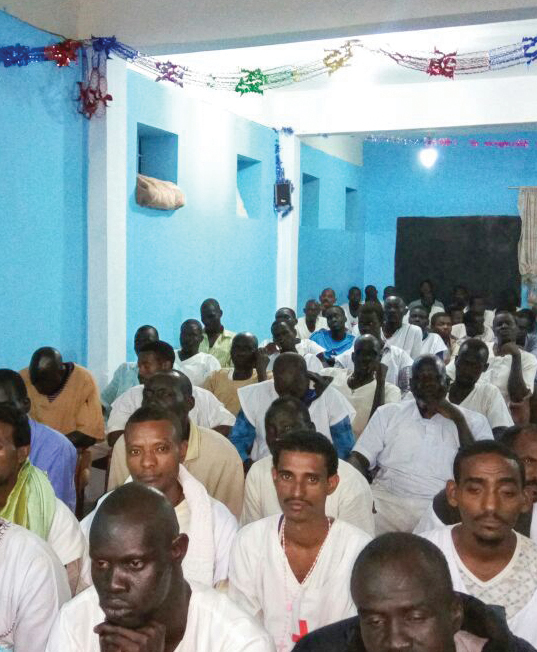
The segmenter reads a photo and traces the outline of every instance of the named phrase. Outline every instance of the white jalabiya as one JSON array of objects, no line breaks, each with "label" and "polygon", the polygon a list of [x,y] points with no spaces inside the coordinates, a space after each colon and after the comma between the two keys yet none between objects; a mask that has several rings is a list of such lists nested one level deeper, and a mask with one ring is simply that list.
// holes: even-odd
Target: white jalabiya
[{"label": "white jalabiya", "polygon": [[24,528],[0,519],[0,652],[44,652],[52,623],[61,605],[69,600],[71,596],[66,572],[57,556],[41,538]]},{"label": "white jalabiya", "polygon": [[[466,327],[464,323],[452,325],[451,336],[457,339],[457,351],[460,346],[464,340],[468,338]],[[495,338],[494,334],[492,330],[493,329],[486,325],[485,324],[483,333],[475,336],[475,339],[478,339],[487,343],[490,342],[494,342]]]},{"label": "white jalabiya", "polygon": [[[298,337],[302,339],[309,339],[312,333],[307,326],[305,317],[300,317],[297,322],[296,329]],[[319,315],[316,320],[314,332],[324,328],[328,328],[327,319]]]},{"label": "white jalabiya", "polygon": [[395,346],[404,350],[409,354],[412,359],[416,359],[421,354],[422,332],[418,326],[403,323],[401,327],[390,337],[385,340],[386,344],[390,346]]},{"label": "white jalabiya", "polygon": [[447,351],[447,347],[441,337],[436,333],[432,333],[430,332],[425,339],[422,339],[421,348],[421,355],[429,354],[436,355],[440,353],[445,354],[443,353]]},{"label": "white jalabiya", "polygon": [[[271,454],[266,443],[265,423],[264,423],[266,411],[279,396],[274,387],[274,380],[269,380],[243,387],[238,389],[238,395],[244,415],[256,430],[256,437],[250,457],[255,461]],[[352,422],[355,416],[355,410],[339,391],[328,386],[319,398],[315,399],[309,407],[310,416],[318,431],[332,441],[330,426],[336,425],[346,417]]]},{"label": "white jalabiya", "polygon": [[[194,408],[189,412],[189,416],[197,425],[207,428],[214,428],[218,426],[232,426],[235,422],[235,416],[225,408],[223,404],[209,391],[193,385],[193,395],[195,402]],[[124,430],[126,423],[135,410],[141,407],[143,396],[143,385],[138,385],[129,389],[114,401],[107,425],[107,433]]]},{"label": "white jalabiya", "polygon": [[465,566],[458,554],[453,542],[452,531],[455,526],[444,526],[420,535],[437,545],[444,554],[447,560],[455,591],[473,595],[486,603],[499,605],[505,608],[509,627],[514,634],[526,640],[533,646],[537,646],[537,620],[535,616],[537,608],[537,543],[517,533],[517,545],[511,561],[501,572],[486,582],[479,579]]},{"label": "white jalabiya", "polygon": [[233,546],[230,563],[229,586],[229,597],[246,611],[257,618],[274,639],[279,652],[289,652],[299,638],[319,627],[356,615],[356,609],[350,594],[350,577],[352,568],[358,554],[371,539],[365,532],[341,520],[334,520],[315,564],[305,582],[299,584],[290,567],[281,545],[279,527],[282,515],[275,515],[247,525],[240,530]]},{"label": "white jalabiya", "polygon": [[[211,587],[228,578],[229,557],[230,552],[238,527],[236,519],[222,503],[209,496],[204,486],[188,472],[184,466],[180,464],[178,480],[182,487],[185,499],[175,509],[181,533],[189,535],[189,547],[182,564],[184,576],[188,580]],[[81,521],[81,527],[87,542],[82,573],[82,579],[88,587],[92,582],[89,555],[89,532],[98,507],[109,494],[105,494],[98,502],[96,508]],[[127,482],[133,481],[129,476]]]},{"label": "white jalabiya", "polygon": [[487,383],[477,383],[468,395],[460,404],[463,407],[483,414],[487,419],[491,428],[502,427],[508,427],[513,425],[513,420],[508,408],[499,389],[494,385]]},{"label": "white jalabiya", "polygon": [[[340,519],[357,527],[374,537],[373,498],[369,484],[363,475],[350,464],[340,459],[338,465],[339,484],[334,492],[327,497],[325,509],[327,516]],[[255,462],[250,469],[246,477],[244,503],[241,519],[241,526],[249,523],[272,515],[281,513],[281,509],[272,477],[272,457],[269,456]]]},{"label": "white jalabiya", "polygon": [[[409,368],[409,376],[413,360],[407,352],[396,346],[385,346],[382,352],[381,363],[387,367],[386,377],[386,381],[394,385],[399,386],[400,373]],[[353,371],[354,365],[352,358],[353,348],[335,357],[336,362],[335,366]]]},{"label": "white jalabiya", "polygon": [[[324,349],[315,342],[309,339],[304,339],[297,343],[295,347],[297,353],[305,359],[308,370],[319,374],[323,370],[323,366],[320,360],[316,357],[318,353],[323,353]],[[273,371],[274,362],[280,353],[274,353],[269,356],[269,363],[267,367],[267,371]]]},{"label": "white jalabiya", "polygon": [[174,368],[185,374],[190,380],[193,385],[198,386],[202,386],[206,379],[210,376],[212,372],[217,371],[221,368],[219,361],[211,354],[200,352],[183,361],[179,357],[179,350],[175,350],[175,359]]},{"label": "white jalabiya", "polygon": [[83,557],[85,548],[84,538],[80,528],[80,524],[74,515],[64,503],[60,499],[56,498],[56,508],[47,540],[47,542],[54,551],[64,566]]},{"label": "white jalabiya", "polygon": [[345,303],[340,306],[345,313],[346,319],[346,331],[352,334],[356,334],[358,327],[358,316],[354,317],[350,312],[349,303]]},{"label": "white jalabiya", "polygon": [[[325,368],[322,373],[333,378],[331,386],[340,391],[354,408],[357,414],[352,422],[352,427],[355,438],[359,437],[368,423],[378,382],[375,380],[355,389],[351,389],[348,384],[348,380],[353,373],[351,370],[334,368]],[[401,392],[398,387],[386,381],[385,386],[385,396],[384,403],[395,403],[401,401]]]},{"label": "white jalabiya", "polygon": [[[210,588],[190,582],[192,592],[188,610],[186,631],[182,640],[173,652],[275,652],[270,636],[249,616],[242,611],[225,595]],[[92,629],[105,620],[105,615],[100,607],[97,593],[94,587],[90,587],[78,595],[62,608],[53,625],[45,652],[100,652],[99,636]]]}]

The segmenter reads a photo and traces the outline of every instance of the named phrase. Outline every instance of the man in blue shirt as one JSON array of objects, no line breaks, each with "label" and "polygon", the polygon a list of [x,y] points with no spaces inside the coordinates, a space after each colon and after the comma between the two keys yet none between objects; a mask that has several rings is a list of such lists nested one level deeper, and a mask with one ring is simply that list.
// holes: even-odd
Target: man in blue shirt
[{"label": "man in blue shirt", "polygon": [[[77,459],[77,452],[75,446],[61,433],[28,417],[31,431],[31,446],[29,458],[32,465],[47,473],[48,478],[54,489],[56,496],[64,502],[70,509],[74,511],[76,500],[74,477]],[[31,405],[23,379],[17,372],[9,369],[0,369],[0,405],[9,405],[25,413],[29,412]]]},{"label": "man in blue shirt", "polygon": [[328,329],[321,329],[310,336],[311,340],[322,346],[325,350],[324,354],[319,354],[320,359],[329,366],[333,366],[335,356],[340,354],[352,347],[355,337],[346,331],[346,316],[344,310],[338,306],[332,306],[325,313],[328,325]]}]

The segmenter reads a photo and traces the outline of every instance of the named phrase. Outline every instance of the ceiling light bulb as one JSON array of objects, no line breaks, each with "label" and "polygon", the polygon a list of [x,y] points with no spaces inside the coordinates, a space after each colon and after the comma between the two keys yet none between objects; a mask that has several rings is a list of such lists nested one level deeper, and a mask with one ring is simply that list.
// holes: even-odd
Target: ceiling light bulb
[{"label": "ceiling light bulb", "polygon": [[432,168],[436,162],[438,157],[438,152],[435,148],[427,147],[419,150],[419,159],[422,165],[427,168]]}]

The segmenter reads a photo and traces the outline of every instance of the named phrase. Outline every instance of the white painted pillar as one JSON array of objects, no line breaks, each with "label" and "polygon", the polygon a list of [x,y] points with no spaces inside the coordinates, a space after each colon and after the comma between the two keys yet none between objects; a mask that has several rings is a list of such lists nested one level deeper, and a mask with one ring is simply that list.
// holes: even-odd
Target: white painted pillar
[{"label": "white painted pillar", "polygon": [[126,262],[127,162],[127,64],[122,60],[113,58],[107,62],[108,90],[113,99],[104,117],[96,117],[90,121],[88,139],[88,198],[87,209],[88,231],[88,265],[87,330],[88,366],[102,388],[106,384],[116,367],[126,359]]},{"label": "white painted pillar", "polygon": [[276,308],[285,307],[290,307],[296,310],[297,296],[298,262],[298,242],[299,234],[301,178],[300,171],[300,142],[297,136],[280,134],[280,155],[286,178],[292,181],[294,190],[291,196],[293,210],[285,217],[278,216],[277,243],[277,276]]}]

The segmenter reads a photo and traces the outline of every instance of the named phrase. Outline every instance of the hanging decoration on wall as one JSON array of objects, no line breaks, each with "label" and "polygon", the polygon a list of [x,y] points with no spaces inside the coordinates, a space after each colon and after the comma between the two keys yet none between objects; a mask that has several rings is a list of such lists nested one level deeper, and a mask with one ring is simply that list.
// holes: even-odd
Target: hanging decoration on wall
[{"label": "hanging decoration on wall", "polygon": [[[404,145],[413,145],[429,147],[434,146],[446,147],[447,146],[468,145],[472,147],[481,147],[479,146],[498,148],[502,149],[506,148],[525,149],[531,147],[531,142],[527,139],[518,139],[514,141],[508,141],[502,140],[498,141],[490,140],[486,140],[481,142],[475,139],[438,138],[424,137],[415,138],[409,137],[394,137],[369,135],[364,138],[364,142],[382,143]],[[537,140],[534,145],[537,146]]]},{"label": "hanging decoration on wall", "polygon": [[280,134],[285,135],[293,135],[294,131],[291,127],[282,127],[280,130],[274,129],[276,134],[275,143],[275,158],[276,180],[274,187],[274,211],[283,218],[287,216],[293,209],[291,199],[291,195],[294,190],[294,187],[291,181],[285,177],[285,171],[281,159],[280,138]]},{"label": "hanging decoration on wall", "polygon": [[389,47],[373,46],[359,39],[350,39],[316,59],[308,62],[263,69],[242,68],[236,71],[219,73],[194,70],[170,61],[162,61],[145,55],[134,48],[120,42],[114,37],[95,37],[81,41],[67,39],[42,47],[31,47],[19,44],[0,47],[0,63],[5,67],[24,67],[32,63],[52,61],[59,67],[64,68],[76,63],[79,58],[89,63],[84,70],[84,80],[80,83],[80,96],[81,112],[87,117],[98,115],[112,99],[106,90],[106,68],[103,64],[112,54],[128,62],[133,66],[151,75],[159,82],[167,81],[181,87],[195,86],[240,93],[240,95],[261,94],[269,90],[304,82],[325,74],[331,75],[348,65],[358,49],[388,57],[398,65],[433,76],[454,80],[461,75],[478,74],[520,65],[529,65],[537,59],[537,36],[523,38],[517,43],[478,52],[463,52],[448,49],[446,54],[435,47],[431,52],[402,53]]}]

